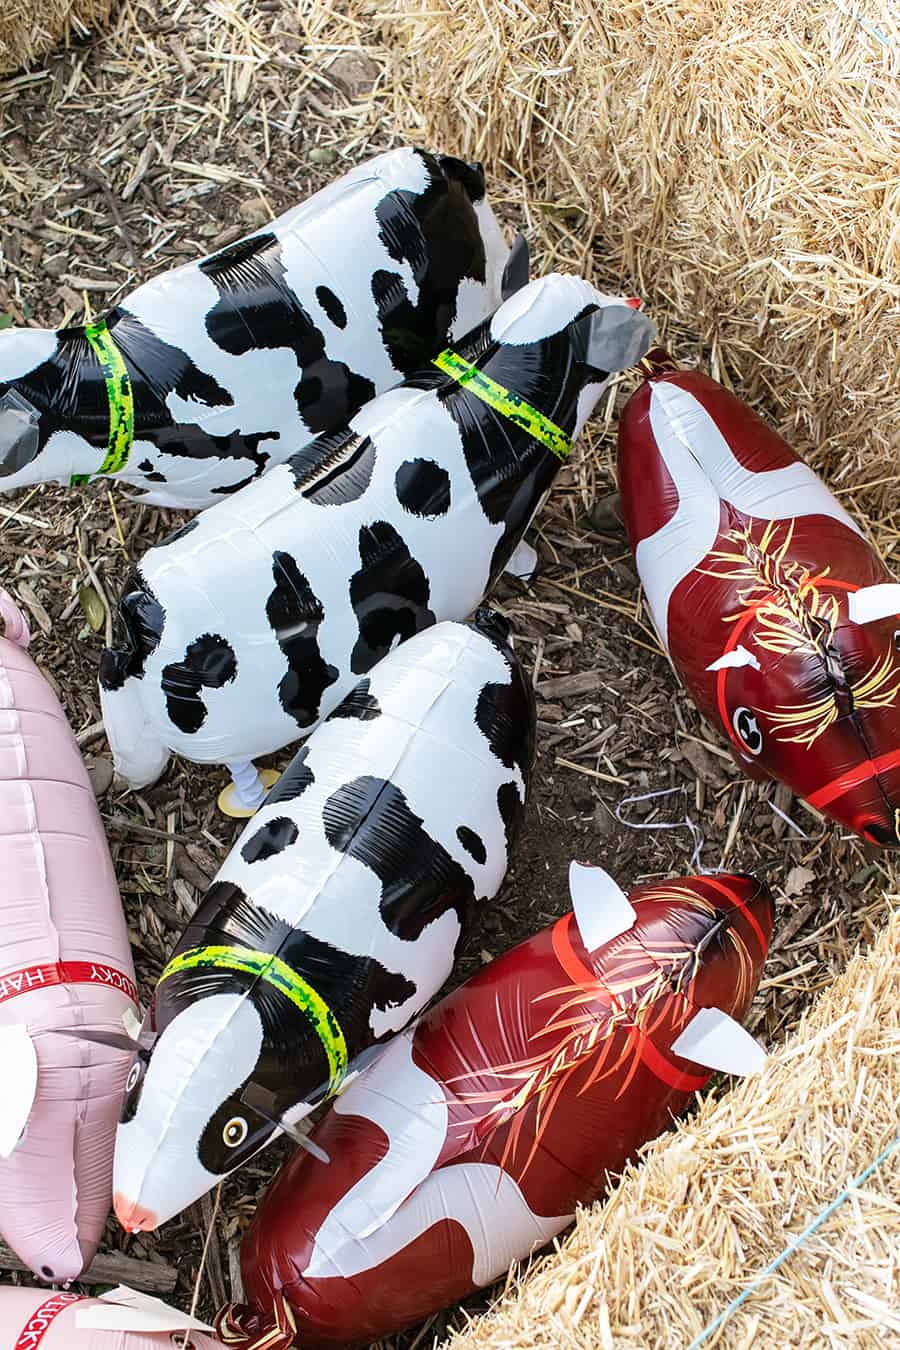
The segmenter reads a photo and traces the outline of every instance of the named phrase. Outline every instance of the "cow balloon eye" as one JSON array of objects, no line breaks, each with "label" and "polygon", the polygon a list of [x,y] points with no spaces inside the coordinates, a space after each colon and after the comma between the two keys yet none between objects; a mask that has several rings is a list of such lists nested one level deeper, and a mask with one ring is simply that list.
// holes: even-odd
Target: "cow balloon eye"
[{"label": "cow balloon eye", "polygon": [[248,1125],[246,1119],[242,1117],[232,1117],[225,1125],[222,1132],[222,1139],[227,1148],[234,1149],[244,1142],[248,1133]]},{"label": "cow balloon eye", "polygon": [[732,720],[733,729],[742,747],[751,755],[757,756],[761,753],[763,746],[763,737],[756,716],[749,708],[742,706],[735,710]]}]

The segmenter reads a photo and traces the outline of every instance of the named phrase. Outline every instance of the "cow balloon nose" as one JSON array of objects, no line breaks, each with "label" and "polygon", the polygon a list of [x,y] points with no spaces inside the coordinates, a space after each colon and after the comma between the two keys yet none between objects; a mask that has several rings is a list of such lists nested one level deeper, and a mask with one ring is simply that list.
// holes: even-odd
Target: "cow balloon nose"
[{"label": "cow balloon nose", "polygon": [[158,1227],[159,1221],[154,1212],[129,1200],[117,1191],[114,1196],[114,1208],[117,1219],[121,1225],[127,1232],[132,1233],[153,1231]]}]

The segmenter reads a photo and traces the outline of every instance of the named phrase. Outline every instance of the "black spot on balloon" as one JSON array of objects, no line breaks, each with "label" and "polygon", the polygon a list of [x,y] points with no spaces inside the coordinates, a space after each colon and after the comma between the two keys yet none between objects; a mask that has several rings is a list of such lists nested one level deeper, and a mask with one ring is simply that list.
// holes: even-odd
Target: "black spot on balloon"
[{"label": "black spot on balloon", "polygon": [[487,857],[487,851],[482,838],[473,830],[466,826],[460,826],[457,830],[457,836],[461,844],[477,863],[484,864]]},{"label": "black spot on balloon", "polygon": [[153,470],[153,464],[150,460],[145,458],[138,465],[138,467],[141,472],[148,473]]},{"label": "black spot on balloon", "polygon": [[430,584],[421,566],[411,555],[403,539],[387,521],[377,521],[360,529],[359,540],[361,567],[350,579],[350,597],[359,627],[359,635],[351,656],[351,670],[357,674],[367,672],[399,641],[403,641],[435,623],[435,616],[428,607]]},{"label": "black spot on balloon", "polygon": [[298,826],[289,817],[276,817],[261,826],[241,848],[241,856],[248,864],[269,859],[279,854],[296,841],[299,836]]},{"label": "black spot on balloon", "polygon": [[516,784],[510,781],[503,784],[499,787],[497,794],[497,805],[503,822],[506,839],[507,851],[507,857],[509,857],[520,832],[524,817],[524,804],[520,796],[519,790]]},{"label": "black spot on balloon", "polygon": [[168,481],[165,475],[158,471],[156,472],[151,472],[146,474],[147,481],[154,482],[164,482]]},{"label": "black spot on balloon", "polygon": [[322,693],[338,679],[338,670],[323,660],[318,646],[318,631],[324,616],[324,610],[304,574],[300,571],[294,558],[286,552],[276,551],[273,555],[273,574],[275,586],[267,601],[266,615],[290,667],[278,685],[279,700],[285,712],[303,730],[318,720]]},{"label": "black spot on balloon", "polygon": [[310,501],[319,506],[341,505],[357,500],[367,489],[371,480],[376,458],[376,448],[369,437],[361,437],[348,427],[337,432],[321,435],[287,461],[297,489]]},{"label": "black spot on balloon", "polygon": [[346,310],[337,295],[328,286],[321,285],[316,288],[316,297],[323,311],[335,326],[342,330],[346,328],[347,322]]},{"label": "black spot on balloon", "polygon": [[233,681],[237,673],[237,661],[233,649],[225,638],[217,634],[205,634],[189,645],[183,660],[164,667],[161,680],[162,690],[166,698],[167,713],[173,724],[186,734],[196,733],[204,724],[208,713],[200,693],[203,688],[218,689]]},{"label": "black spot on balloon", "polygon": [[369,693],[370,681],[365,678],[358,682],[350,692],[329,715],[327,720],[338,719],[356,719],[365,721],[372,720],[380,716],[382,711],[375,697]]},{"label": "black spot on balloon", "polygon": [[324,833],[333,847],[363,864],[379,878],[382,891],[380,910],[385,926],[400,939],[414,942],[423,930],[448,909],[455,909],[462,928],[475,895],[472,877],[423,828],[423,820],[411,810],[402,791],[387,780],[364,775],[342,786],[329,797],[323,809]]},{"label": "black spot on balloon", "polygon": [[450,476],[446,469],[429,459],[418,458],[404,462],[397,470],[395,483],[398,500],[405,510],[419,517],[433,518],[446,514],[451,503]]},{"label": "black spot on balloon", "polygon": [[306,762],[309,754],[309,746],[302,746],[266,796],[266,806],[295,800],[315,782],[313,771],[308,766]]},{"label": "black spot on balloon", "polygon": [[257,350],[286,348],[293,351],[302,375],[293,392],[297,408],[310,431],[318,433],[348,422],[357,410],[376,394],[373,382],[351,370],[346,364],[328,359],[324,335],[302,305],[288,282],[282,258],[282,244],[271,231],[241,241],[198,264],[219,290],[221,298],[208,312],[205,325],[213,342],[234,356]]},{"label": "black spot on balloon", "polygon": [[110,692],[120,689],[128,678],[143,678],[147,659],[154,653],[160,644],[165,620],[165,612],[138,568],[134,569],[125,587],[114,617],[114,646],[104,651],[101,658],[99,676],[102,688]]}]

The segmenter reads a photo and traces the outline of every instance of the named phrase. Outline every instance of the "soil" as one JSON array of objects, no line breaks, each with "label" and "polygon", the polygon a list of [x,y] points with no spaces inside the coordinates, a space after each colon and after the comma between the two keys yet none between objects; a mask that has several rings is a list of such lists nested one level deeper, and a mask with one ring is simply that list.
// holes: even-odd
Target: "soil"
[{"label": "soil", "polygon": [[[614,504],[614,417],[608,407],[558,481],[533,533],[542,568],[533,586],[503,580],[492,600],[512,619],[516,644],[538,692],[538,750],[526,827],[501,895],[479,915],[458,961],[457,980],[568,909],[567,870],[572,857],[602,864],[623,886],[707,867],[754,871],[765,877],[780,903],[780,927],[750,1025],[763,1042],[779,1042],[811,999],[881,923],[890,864],[771,785],[750,784],[736,769],[715,730],[704,725],[657,646]],[[0,237],[0,308],[13,322],[56,326],[102,312],[141,280],[232,241],[390,140],[358,102],[375,77],[364,61],[324,76],[342,35],[326,26],[310,35],[288,5],[259,3],[244,17],[250,33],[203,8],[165,1],[136,7],[137,31],[124,12],[115,32],[54,56],[34,74],[0,84]],[[0,580],[29,611],[35,636],[32,652],[60,695],[93,768],[127,914],[145,1004],[169,952],[238,831],[215,807],[225,774],[176,761],[155,788],[136,795],[112,780],[96,690],[96,670],[105,632],[92,629],[78,596],[88,586],[112,604],[133,562],[184,517],[129,502],[125,492],[99,483],[87,489],[43,488],[0,500]],[[199,1290],[199,1310],[207,1315],[230,1294],[238,1239],[286,1147],[278,1144],[224,1186]],[[111,1221],[103,1248],[178,1268],[174,1303],[191,1304],[213,1209],[211,1197],[154,1234],[128,1237]],[[455,1310],[394,1344],[426,1344],[463,1317]],[[602,240],[593,250],[599,283],[631,293],[621,279],[604,276]],[[567,256],[563,225],[553,265]],[[376,49],[366,59],[377,74],[380,57]]]}]

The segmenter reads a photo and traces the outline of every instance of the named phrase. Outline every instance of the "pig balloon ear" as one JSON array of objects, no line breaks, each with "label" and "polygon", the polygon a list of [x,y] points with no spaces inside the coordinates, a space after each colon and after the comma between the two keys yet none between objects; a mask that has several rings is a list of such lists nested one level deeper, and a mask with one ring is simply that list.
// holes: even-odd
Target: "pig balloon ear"
[{"label": "pig balloon ear", "polygon": [[636,912],[627,897],[610,875],[601,868],[572,861],[569,870],[569,887],[575,919],[586,951],[591,952],[632,928],[637,918]]},{"label": "pig balloon ear", "polygon": [[529,282],[530,260],[529,248],[525,235],[518,233],[514,240],[503,272],[501,284],[501,297],[504,302]]},{"label": "pig balloon ear", "polygon": [[578,360],[595,370],[608,374],[623,370],[637,363],[651,347],[656,335],[655,323],[648,316],[623,302],[604,305],[570,324],[574,355]]},{"label": "pig balloon ear", "polygon": [[89,1307],[78,1309],[75,1315],[76,1329],[132,1332],[137,1333],[173,1333],[190,1330],[212,1332],[211,1326],[156,1299],[121,1285],[103,1295]]},{"label": "pig balloon ear", "polygon": [[767,1060],[766,1052],[752,1036],[731,1016],[716,1007],[698,1010],[671,1046],[673,1053],[696,1064],[721,1072],[744,1076],[760,1071]]},{"label": "pig balloon ear", "polygon": [[3,1067],[3,1088],[0,1094],[0,1158],[9,1158],[15,1149],[25,1129],[36,1096],[38,1076],[38,1061],[33,1041],[26,1027],[20,1024],[0,1028],[0,1063]]}]

